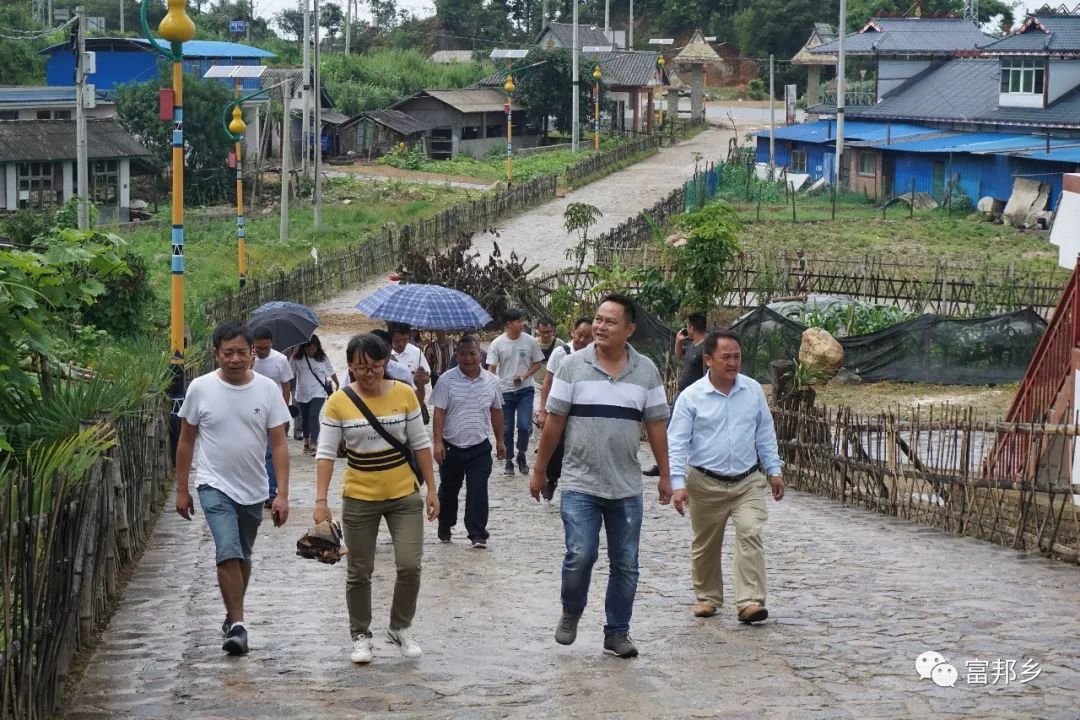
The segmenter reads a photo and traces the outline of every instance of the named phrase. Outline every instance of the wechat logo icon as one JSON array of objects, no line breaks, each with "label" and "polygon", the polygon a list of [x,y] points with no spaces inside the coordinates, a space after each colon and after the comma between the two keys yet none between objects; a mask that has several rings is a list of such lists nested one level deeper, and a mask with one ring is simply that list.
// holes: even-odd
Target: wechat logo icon
[{"label": "wechat logo icon", "polygon": [[943,655],[935,651],[925,651],[915,659],[915,669],[921,680],[929,679],[939,687],[954,687],[958,677],[958,672],[954,665],[948,663]]}]

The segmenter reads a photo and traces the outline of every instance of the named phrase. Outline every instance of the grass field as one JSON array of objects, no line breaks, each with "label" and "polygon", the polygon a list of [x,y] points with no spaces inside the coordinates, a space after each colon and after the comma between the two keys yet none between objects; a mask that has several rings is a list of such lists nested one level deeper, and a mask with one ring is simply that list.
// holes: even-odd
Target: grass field
[{"label": "grass field", "polygon": [[924,417],[929,407],[949,406],[963,408],[973,408],[978,418],[1003,419],[1019,385],[977,386],[943,385],[912,383],[879,382],[873,383],[846,385],[830,384],[817,388],[816,404],[833,408],[845,406],[860,414],[874,415],[878,413],[891,411],[902,417],[909,417],[917,406],[921,406]]},{"label": "grass field", "polygon": [[[275,207],[268,213],[258,212],[246,221],[246,245],[248,261],[248,277],[265,277],[294,268],[309,260],[312,246],[323,256],[357,245],[365,235],[391,222],[399,225],[429,217],[462,200],[478,197],[480,193],[448,186],[356,180],[349,178],[334,178],[325,182],[322,227],[317,233],[313,227],[313,210],[308,203],[290,211],[289,237],[284,243],[279,241],[279,217]],[[222,290],[238,284],[238,268],[235,218],[227,217],[208,221],[191,220],[185,231],[185,293],[189,306],[197,306]],[[135,252],[147,261],[158,304],[155,314],[163,312],[167,301],[170,247],[168,227],[146,227],[124,234]],[[166,207],[158,217],[169,218]]]},{"label": "grass field", "polygon": [[1057,266],[1057,247],[1050,244],[1046,231],[1024,230],[995,224],[957,213],[950,215],[941,209],[916,211],[913,217],[899,207],[890,208],[884,220],[880,209],[856,196],[848,196],[838,202],[835,222],[831,218],[831,202],[828,197],[810,198],[800,194],[796,199],[796,223],[791,222],[791,205],[762,205],[759,222],[756,205],[728,199],[743,222],[740,238],[744,251],[765,255],[803,250],[811,257],[875,259],[888,263],[939,264],[951,265],[958,270],[1013,266],[1017,271],[1046,273],[1046,277],[1063,281],[1068,273]]}]

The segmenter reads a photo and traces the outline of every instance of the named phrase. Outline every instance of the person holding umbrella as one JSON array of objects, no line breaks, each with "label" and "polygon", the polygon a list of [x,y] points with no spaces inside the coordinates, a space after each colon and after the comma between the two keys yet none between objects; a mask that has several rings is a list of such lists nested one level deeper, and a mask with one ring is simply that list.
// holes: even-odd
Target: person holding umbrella
[{"label": "person holding umbrella", "polygon": [[[322,411],[322,427],[317,452],[317,487],[313,519],[316,524],[333,519],[327,501],[339,444],[343,439],[348,457],[342,485],[342,525],[348,552],[346,593],[352,648],[350,659],[356,663],[368,664],[373,658],[371,623],[371,580],[379,527],[384,517],[391,535],[397,572],[387,636],[407,659],[421,657],[422,651],[410,629],[416,610],[420,584],[424,514],[430,522],[438,518],[440,506],[435,487],[431,442],[423,423],[416,394],[406,385],[384,377],[391,349],[373,333],[353,336],[347,347],[347,360],[352,381],[329,398]],[[426,488],[426,498],[419,493],[421,482]]]}]

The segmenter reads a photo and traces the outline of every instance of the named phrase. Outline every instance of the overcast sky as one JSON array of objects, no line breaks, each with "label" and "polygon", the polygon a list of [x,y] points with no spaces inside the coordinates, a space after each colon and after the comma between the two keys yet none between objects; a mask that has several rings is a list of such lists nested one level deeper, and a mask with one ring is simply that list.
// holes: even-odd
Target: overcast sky
[{"label": "overcast sky", "polygon": [[[299,0],[255,0],[255,14],[261,17],[270,18],[280,10],[286,8],[299,8]],[[434,13],[434,0],[398,0],[398,6],[413,12],[422,17],[428,16]],[[1048,0],[1024,0],[1023,7],[1030,11],[1046,5]],[[362,0],[358,4],[360,18],[370,20],[370,16],[367,10],[367,4]],[[1052,8],[1060,5],[1062,0],[1056,0],[1050,3]],[[1023,16],[1023,9],[1017,11],[1017,21],[1021,20]],[[343,7],[345,0],[333,0]],[[310,8],[311,0],[307,0]]]}]

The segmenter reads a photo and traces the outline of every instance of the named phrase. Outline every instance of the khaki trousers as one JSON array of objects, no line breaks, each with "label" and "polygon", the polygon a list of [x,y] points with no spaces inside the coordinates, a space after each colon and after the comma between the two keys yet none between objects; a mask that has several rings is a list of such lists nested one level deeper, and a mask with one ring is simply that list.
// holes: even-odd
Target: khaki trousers
[{"label": "khaki trousers", "polygon": [[727,522],[730,516],[735,526],[736,543],[734,551],[734,586],[736,607],[740,610],[751,602],[765,604],[766,589],[764,552],[761,531],[767,517],[764,490],[767,484],[764,474],[758,471],[738,483],[718,481],[691,467],[687,469],[686,484],[693,535],[692,546],[692,569],[694,589],[697,601],[721,607],[724,597],[721,562],[721,551]]},{"label": "khaki trousers", "polygon": [[389,627],[396,629],[409,628],[415,613],[420,584],[423,543],[423,522],[424,500],[418,491],[400,498],[382,501],[368,501],[345,497],[342,506],[342,526],[347,552],[346,597],[352,638],[369,634],[371,621],[371,577],[374,565],[377,538],[381,522],[385,518],[392,540],[397,572],[391,607]]}]

